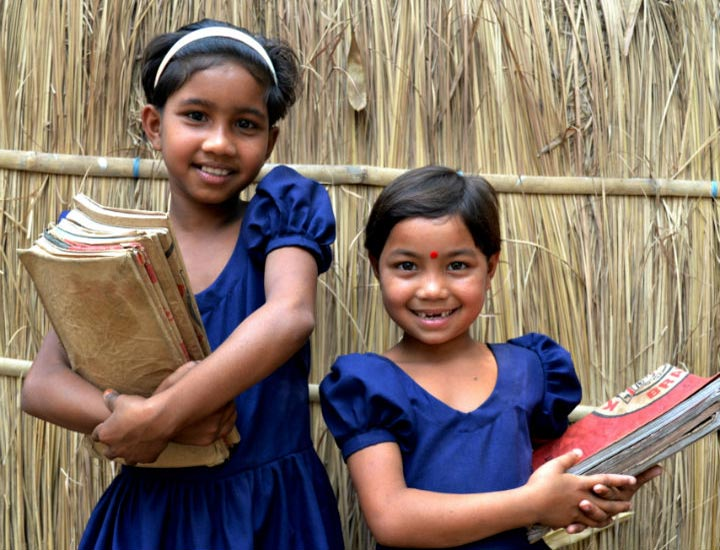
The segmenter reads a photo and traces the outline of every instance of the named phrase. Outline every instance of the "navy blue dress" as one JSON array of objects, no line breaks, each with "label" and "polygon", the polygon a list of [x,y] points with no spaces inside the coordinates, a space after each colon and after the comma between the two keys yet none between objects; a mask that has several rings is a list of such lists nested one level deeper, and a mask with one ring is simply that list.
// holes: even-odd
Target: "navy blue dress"
[{"label": "navy blue dress", "polygon": [[[314,449],[310,433],[308,386],[310,351],[308,343],[275,373],[235,398],[241,442],[232,451],[228,461],[216,467],[166,469],[123,467],[97,504],[81,541],[80,549],[257,550],[335,550],[343,548],[337,504],[326,473]],[[214,350],[246,317],[265,303],[263,278],[265,257],[274,249],[296,245],[313,253],[321,273],[328,269],[332,259],[330,247],[335,238],[335,221],[326,189],[283,165],[272,170],[261,182],[247,208],[234,253],[213,285],[196,295],[211,346]]]},{"label": "navy blue dress", "polygon": [[[569,353],[548,337],[538,334],[529,334],[502,344],[489,344],[497,363],[497,380],[494,390],[485,402],[474,411],[464,413],[452,408],[428,393],[391,360],[376,354],[353,354],[339,357],[320,386],[323,416],[345,459],[360,449],[384,442],[397,442],[402,455],[404,475],[408,487],[447,493],[471,493],[507,490],[523,485],[531,475],[532,439],[549,439],[562,434],[567,427],[567,416],[580,400],[581,390]],[[464,549],[539,549],[548,547],[542,542],[529,545],[525,528],[506,532],[460,547]]]}]

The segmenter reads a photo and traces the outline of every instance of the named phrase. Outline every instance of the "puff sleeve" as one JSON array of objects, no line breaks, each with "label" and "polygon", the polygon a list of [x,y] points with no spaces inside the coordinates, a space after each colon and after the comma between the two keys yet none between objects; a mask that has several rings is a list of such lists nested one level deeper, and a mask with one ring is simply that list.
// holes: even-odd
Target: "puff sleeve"
[{"label": "puff sleeve", "polygon": [[345,459],[355,452],[367,447],[384,442],[396,442],[404,452],[412,446],[412,409],[409,405],[407,396],[393,379],[393,371],[383,364],[384,358],[371,354],[351,354],[337,358],[330,372],[320,384],[320,398],[323,417]]},{"label": "puff sleeve", "polygon": [[320,184],[301,175],[290,167],[280,165],[272,169],[257,186],[256,192],[245,215],[245,222],[241,236],[245,241],[251,258],[255,261],[264,262],[266,256],[275,249],[290,246],[297,246],[307,250],[316,258],[319,273],[326,271],[330,266],[332,259],[331,246],[335,239],[335,220],[327,190]]},{"label": "puff sleeve", "polygon": [[568,427],[568,416],[581,400],[582,393],[580,383],[577,377],[572,359],[569,352],[549,337],[538,333],[530,333],[509,341],[510,343],[534,352],[537,356],[541,364],[544,383],[542,394],[538,403],[532,413],[529,426],[532,439],[536,442],[540,442],[557,437],[563,433]]}]

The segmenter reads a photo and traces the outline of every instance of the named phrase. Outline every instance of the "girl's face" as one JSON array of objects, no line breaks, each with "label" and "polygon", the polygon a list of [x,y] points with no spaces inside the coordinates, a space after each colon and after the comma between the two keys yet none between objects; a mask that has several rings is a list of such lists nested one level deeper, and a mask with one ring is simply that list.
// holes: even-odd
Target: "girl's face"
[{"label": "girl's face", "polygon": [[277,128],[270,128],[264,88],[242,65],[229,62],[194,73],[185,84],[169,97],[161,114],[153,105],[146,106],[142,114],[143,127],[153,147],[162,153],[169,175],[171,190],[175,199],[210,204],[219,204],[229,201],[236,201],[238,193],[254,181],[256,176],[273,149],[277,135]]},{"label": "girl's face", "polygon": [[426,345],[437,345],[449,343],[469,337],[469,329],[482,310],[486,294],[497,265],[499,253],[487,259],[475,244],[469,231],[459,215],[437,219],[411,218],[401,221],[391,231],[379,259],[372,262],[380,284],[384,305],[392,319],[404,330],[404,341],[413,340]]}]

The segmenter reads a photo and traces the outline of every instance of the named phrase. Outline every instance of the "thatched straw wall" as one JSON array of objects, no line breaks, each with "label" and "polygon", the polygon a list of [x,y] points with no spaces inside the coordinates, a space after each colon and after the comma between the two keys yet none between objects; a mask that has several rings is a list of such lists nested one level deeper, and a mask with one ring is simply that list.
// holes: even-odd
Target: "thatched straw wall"
[{"label": "thatched straw wall", "polygon": [[[305,74],[304,96],[281,128],[281,140],[271,161],[308,165],[364,165],[400,169],[436,162],[485,175],[502,190],[504,259],[478,333],[493,341],[531,330],[547,332],[572,350],[589,404],[597,404],[664,361],[683,363],[700,376],[718,372],[720,343],[720,221],[715,198],[720,170],[720,6],[717,0],[692,2],[520,1],[448,1],[272,0],[268,2],[176,1],[21,2],[9,0],[0,4],[0,147],[0,209],[0,357],[31,360],[48,323],[16,256],[80,189],[106,204],[163,209],[167,201],[161,169],[134,180],[116,157],[151,157],[135,121],[140,104],[136,57],[148,37],[202,16],[220,17],[288,40],[300,52]],[[79,447],[77,436],[22,415],[17,407],[22,363],[0,359],[0,487],[4,503],[0,521],[0,548],[73,548],[91,507],[114,473],[108,465],[92,462]],[[339,227],[334,268],[321,279],[312,382],[318,382],[335,355],[349,351],[382,349],[397,334],[382,312],[359,238],[363,220],[387,173],[354,169],[314,172],[331,190]],[[644,548],[714,549],[720,540],[720,445],[713,435],[666,464],[667,473],[636,497],[636,518],[579,544],[577,549]],[[337,489],[350,549],[365,549],[369,543],[340,459],[313,406],[315,440]],[[77,155],[77,164],[66,157],[39,163],[25,151]],[[110,157],[103,172],[95,156]]]}]

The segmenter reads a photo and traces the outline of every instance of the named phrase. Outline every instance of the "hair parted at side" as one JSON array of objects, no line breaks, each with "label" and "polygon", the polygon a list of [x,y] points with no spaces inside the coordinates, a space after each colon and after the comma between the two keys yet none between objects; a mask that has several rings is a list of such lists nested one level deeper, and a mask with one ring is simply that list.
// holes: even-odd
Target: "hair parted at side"
[{"label": "hair parted at side", "polygon": [[[270,126],[285,116],[292,105],[296,102],[300,88],[300,66],[296,53],[286,42],[251,33],[245,29],[225,22],[211,19],[203,19],[180,28],[176,31],[159,35],[152,39],[145,48],[142,60],[141,80],[147,102],[159,109],[163,108],[169,97],[183,85],[195,72],[228,62],[238,63],[248,70],[258,82],[266,86],[266,97]],[[207,37],[190,43],[177,51],[165,68],[156,86],[155,79],[159,67],[166,54],[178,40],[190,32],[207,27],[226,27],[242,31],[256,40],[265,50],[272,63],[277,79],[277,85],[267,65],[259,54],[246,44],[227,37]]]},{"label": "hair parted at side", "polygon": [[488,257],[500,251],[501,245],[498,198],[492,186],[482,176],[470,176],[462,175],[456,171],[442,166],[427,166],[407,171],[397,178],[381,192],[373,206],[365,228],[365,247],[372,258],[379,258],[391,231],[401,221],[411,218],[423,218],[434,219],[449,216],[459,215],[467,227],[477,247]]}]

